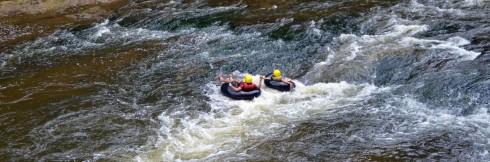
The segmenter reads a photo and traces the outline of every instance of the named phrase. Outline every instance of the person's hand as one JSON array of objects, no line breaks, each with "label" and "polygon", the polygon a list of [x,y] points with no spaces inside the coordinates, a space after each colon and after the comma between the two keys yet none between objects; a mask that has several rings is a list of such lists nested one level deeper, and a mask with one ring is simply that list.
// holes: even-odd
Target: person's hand
[{"label": "person's hand", "polygon": [[260,79],[264,79],[264,76],[262,75],[260,75]]},{"label": "person's hand", "polygon": [[233,86],[230,82],[229,85],[229,86]]}]

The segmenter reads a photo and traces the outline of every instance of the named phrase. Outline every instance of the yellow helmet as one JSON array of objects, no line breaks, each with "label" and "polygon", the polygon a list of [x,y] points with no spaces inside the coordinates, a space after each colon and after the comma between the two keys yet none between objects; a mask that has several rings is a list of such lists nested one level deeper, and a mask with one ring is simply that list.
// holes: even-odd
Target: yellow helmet
[{"label": "yellow helmet", "polygon": [[281,76],[281,72],[277,69],[273,71],[273,75],[276,77],[277,77]]},{"label": "yellow helmet", "polygon": [[252,83],[252,76],[250,74],[246,74],[248,75],[245,75],[244,79],[246,83]]}]

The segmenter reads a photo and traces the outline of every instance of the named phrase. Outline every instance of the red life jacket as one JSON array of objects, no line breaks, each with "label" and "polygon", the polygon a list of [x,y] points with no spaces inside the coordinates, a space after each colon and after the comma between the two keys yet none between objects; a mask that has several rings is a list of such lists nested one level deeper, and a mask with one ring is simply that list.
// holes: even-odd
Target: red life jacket
[{"label": "red life jacket", "polygon": [[243,91],[251,91],[255,89],[256,89],[256,85],[253,83],[248,84],[244,82],[242,82],[241,84],[240,82],[240,87],[241,87]]}]

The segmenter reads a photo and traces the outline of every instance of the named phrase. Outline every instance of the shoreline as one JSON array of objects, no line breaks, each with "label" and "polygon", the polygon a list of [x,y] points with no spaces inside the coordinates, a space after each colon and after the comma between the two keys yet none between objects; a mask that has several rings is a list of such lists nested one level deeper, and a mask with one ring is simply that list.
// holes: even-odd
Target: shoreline
[{"label": "shoreline", "polygon": [[52,0],[0,0],[0,24],[4,28],[0,28],[0,50],[3,46],[7,46],[20,43],[27,41],[34,40],[39,37],[44,36],[60,29],[76,27],[82,25],[89,25],[95,22],[101,21],[110,15],[117,12],[117,10],[129,3],[129,0]]},{"label": "shoreline", "polygon": [[128,0],[65,0],[67,1],[59,0],[0,0],[0,18],[5,17],[15,17],[25,15],[33,15],[51,13],[55,13],[60,15],[71,14],[76,14],[73,9],[81,13],[88,13],[83,9],[92,8],[100,8],[99,6],[117,5],[118,3],[122,3]]}]

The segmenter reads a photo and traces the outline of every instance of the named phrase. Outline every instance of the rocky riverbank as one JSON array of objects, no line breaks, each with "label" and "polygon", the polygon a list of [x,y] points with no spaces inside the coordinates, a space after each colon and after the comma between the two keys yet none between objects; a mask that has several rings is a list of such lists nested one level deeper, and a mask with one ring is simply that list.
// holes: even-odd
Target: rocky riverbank
[{"label": "rocky riverbank", "polygon": [[[96,17],[100,14],[106,10],[99,6],[110,5],[120,3],[125,0],[0,0],[0,17],[7,17],[20,15],[27,14],[44,14],[50,12],[58,14],[70,14],[78,15],[83,14],[90,15],[85,18],[95,17]],[[93,12],[97,10],[99,12]],[[72,10],[77,9],[79,10]],[[72,12],[77,11],[79,12]]]},{"label": "rocky riverbank", "polygon": [[89,24],[94,22],[103,20],[112,13],[116,12],[121,7],[128,3],[128,0],[0,0],[0,27],[0,47],[25,41],[34,39],[40,36],[51,33],[57,29],[62,28],[69,28],[80,25]]}]

